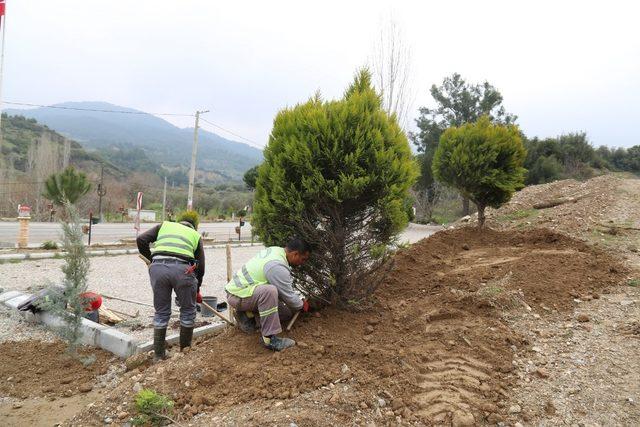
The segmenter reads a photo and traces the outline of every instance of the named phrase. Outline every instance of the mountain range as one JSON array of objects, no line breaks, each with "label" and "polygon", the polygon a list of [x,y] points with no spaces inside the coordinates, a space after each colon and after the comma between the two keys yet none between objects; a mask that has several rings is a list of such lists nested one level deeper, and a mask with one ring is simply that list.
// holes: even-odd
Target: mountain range
[{"label": "mountain range", "polygon": [[[3,110],[7,115],[19,115],[34,119],[61,134],[79,143],[89,151],[95,151],[117,165],[133,170],[152,172],[157,171],[159,167],[186,174],[189,168],[193,141],[193,128],[180,128],[161,118],[133,109],[102,102],[66,102],[51,106],[58,108],[11,109]],[[262,162],[263,154],[261,150],[240,142],[230,140],[200,128],[197,161],[200,179],[204,181],[235,181],[241,179],[245,171]]]}]

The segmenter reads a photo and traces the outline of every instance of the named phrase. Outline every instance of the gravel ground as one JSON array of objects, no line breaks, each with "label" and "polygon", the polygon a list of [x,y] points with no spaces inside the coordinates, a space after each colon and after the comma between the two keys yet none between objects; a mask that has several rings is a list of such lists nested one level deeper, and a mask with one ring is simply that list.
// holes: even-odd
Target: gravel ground
[{"label": "gravel ground", "polygon": [[21,341],[35,339],[47,342],[52,342],[57,339],[54,334],[38,324],[28,322],[13,310],[9,309],[3,305],[0,305],[0,342],[13,341]]},{"label": "gravel ground", "polygon": [[[90,290],[106,295],[152,304],[152,296],[147,269],[137,255],[92,257],[88,283]],[[59,282],[63,276],[61,269],[64,261],[60,259],[47,259],[0,264],[0,289],[33,292],[50,284]],[[151,307],[105,298],[102,303],[105,308],[138,316],[117,326],[124,332],[133,335],[141,341],[152,340],[152,330],[151,323],[154,311]],[[221,299],[224,295],[223,288],[226,282],[226,270],[225,249],[206,249],[206,272],[202,290],[203,296],[215,296]],[[24,322],[4,314],[0,314],[0,340],[13,334],[13,330],[25,331],[30,328]],[[259,245],[252,247],[232,247],[232,271],[236,270],[263,248]],[[439,227],[411,224],[401,236],[401,241],[414,242],[435,232]],[[216,318],[204,318],[199,313],[196,321],[217,322]],[[37,335],[42,332],[43,328],[36,328],[33,333]],[[178,320],[178,313],[174,313],[171,320]]]}]

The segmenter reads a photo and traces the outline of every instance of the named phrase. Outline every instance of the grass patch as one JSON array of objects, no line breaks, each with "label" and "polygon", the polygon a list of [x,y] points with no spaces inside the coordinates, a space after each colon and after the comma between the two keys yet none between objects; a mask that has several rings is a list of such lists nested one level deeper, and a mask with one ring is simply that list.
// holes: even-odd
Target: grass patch
[{"label": "grass patch", "polygon": [[538,215],[540,211],[535,209],[527,209],[525,210],[519,210],[512,212],[508,214],[502,215],[497,219],[500,221],[512,221],[524,219],[534,217]]},{"label": "grass patch", "polygon": [[138,415],[132,421],[132,425],[162,425],[167,421],[173,421],[170,417],[173,410],[174,402],[167,397],[149,389],[142,389],[135,397],[135,405]]},{"label": "grass patch", "polygon": [[627,283],[628,286],[635,287],[639,287],[640,285],[640,279],[636,278],[632,279],[630,279]]}]

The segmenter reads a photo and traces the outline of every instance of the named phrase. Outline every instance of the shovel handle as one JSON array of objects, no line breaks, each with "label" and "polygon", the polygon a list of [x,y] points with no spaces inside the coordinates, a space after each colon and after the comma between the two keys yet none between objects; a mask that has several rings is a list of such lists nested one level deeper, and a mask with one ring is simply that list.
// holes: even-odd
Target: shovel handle
[{"label": "shovel handle", "polygon": [[200,303],[210,310],[217,316],[223,320],[227,323],[232,326],[234,326],[234,324],[215,309],[205,302],[204,301]]},{"label": "shovel handle", "polygon": [[297,311],[294,315],[290,322],[289,323],[286,328],[287,331],[290,331],[292,327],[297,319],[300,313],[300,311]]}]

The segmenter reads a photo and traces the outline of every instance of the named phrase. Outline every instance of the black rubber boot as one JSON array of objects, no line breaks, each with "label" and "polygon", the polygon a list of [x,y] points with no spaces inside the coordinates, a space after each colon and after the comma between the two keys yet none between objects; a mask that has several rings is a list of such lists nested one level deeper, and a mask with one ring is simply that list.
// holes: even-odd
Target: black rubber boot
[{"label": "black rubber boot", "polygon": [[249,318],[245,312],[239,311],[235,311],[234,316],[236,323],[237,327],[244,333],[254,333],[257,329],[255,318]]},{"label": "black rubber boot", "polygon": [[182,350],[187,347],[190,347],[192,342],[193,331],[194,327],[187,327],[181,326],[180,329],[180,350]]},{"label": "black rubber boot", "polygon": [[166,353],[165,349],[166,345],[165,341],[166,335],[166,328],[154,328],[154,362],[166,359]]},{"label": "black rubber boot", "polygon": [[275,335],[271,335],[273,336],[265,337],[263,335],[263,343],[265,346],[267,348],[274,351],[281,351],[287,348],[292,347],[297,343],[293,339],[287,338],[282,338]]}]

